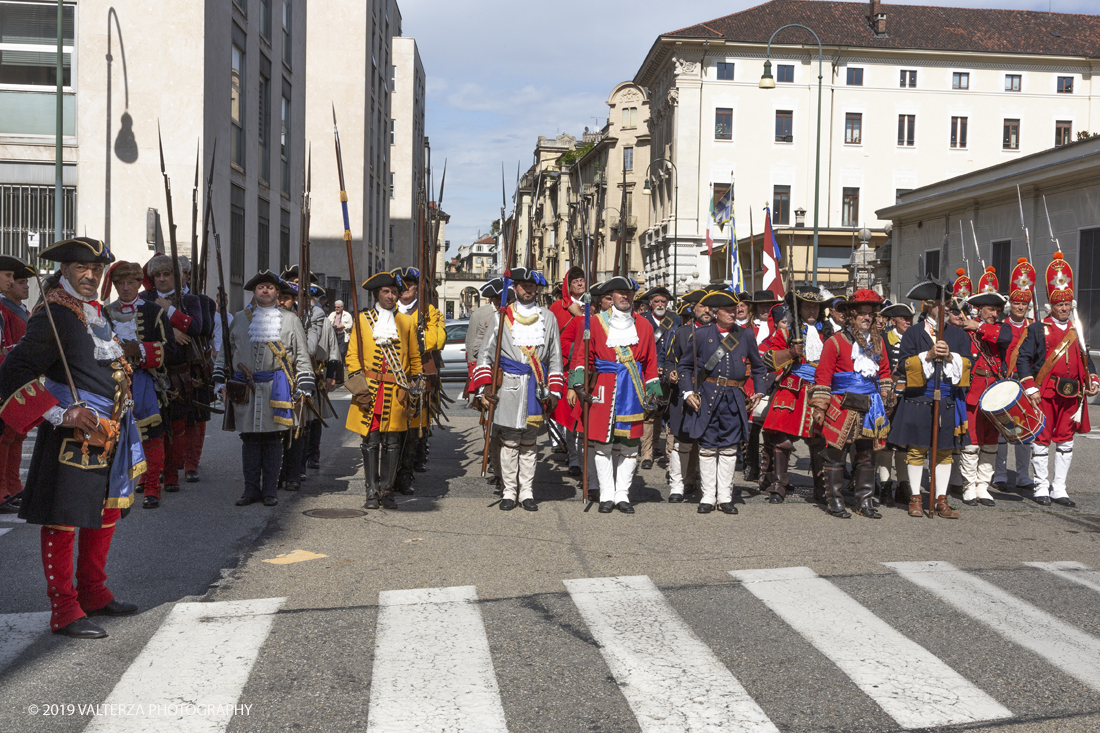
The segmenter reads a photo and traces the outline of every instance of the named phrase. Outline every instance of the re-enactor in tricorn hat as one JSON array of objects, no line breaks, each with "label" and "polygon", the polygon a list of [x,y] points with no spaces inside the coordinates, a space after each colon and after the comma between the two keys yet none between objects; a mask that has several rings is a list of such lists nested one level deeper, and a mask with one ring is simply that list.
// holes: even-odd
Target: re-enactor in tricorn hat
[{"label": "re-enactor in tricorn hat", "polygon": [[[249,280],[243,287],[254,294],[252,302],[236,314],[225,339],[225,347],[219,352],[213,380],[219,391],[225,390],[227,410],[233,410],[236,433],[241,433],[244,492],[236,505],[245,506],[262,500],[265,506],[277,505],[277,484],[282,464],[284,435],[298,426],[300,408],[304,394],[313,391],[315,385],[304,328],[296,315],[279,307],[278,298],[284,281],[275,274],[265,270]],[[231,351],[232,363],[226,360]]]},{"label": "re-enactor in tricorn hat", "polygon": [[[34,276],[34,270],[17,258],[0,254],[0,315],[2,322],[0,333],[0,359],[21,340],[26,331],[29,312],[23,303],[29,296],[28,279]],[[23,487],[20,478],[20,468],[24,436],[9,428],[0,428],[0,513],[17,513]]]},{"label": "re-enactor in tricorn hat", "polygon": [[[38,258],[60,263],[59,287],[46,294],[45,304],[30,317],[26,334],[0,365],[0,419],[13,429],[24,434],[37,425],[39,431],[19,517],[41,526],[41,553],[51,611],[50,627],[53,632],[76,638],[101,638],[107,633],[86,617],[97,615],[127,615],[136,612],[136,605],[117,601],[105,585],[107,557],[116,522],[134,501],[134,481],[146,468],[138,429],[129,408],[131,368],[96,298],[104,267],[115,260],[107,247],[98,240],[82,237],[59,242],[41,251]],[[73,549],[79,545],[74,583]]]},{"label": "re-enactor in tricorn hat", "polygon": [[375,296],[375,306],[358,313],[350,336],[346,362],[349,378],[345,385],[354,392],[345,427],[361,436],[366,486],[365,508],[376,509],[381,505],[395,509],[394,485],[401,457],[402,442],[409,423],[408,410],[409,391],[422,373],[421,353],[417,343],[415,319],[398,311],[397,302],[404,285],[401,277],[396,271],[376,273],[361,285]]}]

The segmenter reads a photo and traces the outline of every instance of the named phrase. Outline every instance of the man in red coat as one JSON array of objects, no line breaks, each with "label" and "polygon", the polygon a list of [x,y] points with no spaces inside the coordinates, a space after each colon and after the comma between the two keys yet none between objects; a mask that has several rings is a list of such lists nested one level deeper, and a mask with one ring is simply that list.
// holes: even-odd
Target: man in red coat
[{"label": "man in red coat", "polygon": [[[580,298],[584,295],[587,284],[583,268],[575,266],[568,269],[562,288],[562,297],[551,304],[548,308],[557,320],[560,338],[563,364],[569,365],[573,344],[580,341],[583,334],[583,326],[576,326],[576,320],[583,312],[583,304]],[[563,399],[550,417],[561,426],[565,442],[563,447],[567,453],[568,467],[570,476],[578,476],[582,474],[580,463],[580,437],[578,432],[574,430],[571,407]]]},{"label": "man in red coat", "polygon": [[[1008,338],[1003,347],[1006,378],[1019,379],[1017,364],[1018,354],[1029,326],[1035,321],[1027,316],[1032,304],[1036,277],[1034,269],[1025,257],[1020,257],[1012,272],[1009,289],[1009,312],[1001,324],[1002,340]],[[1013,445],[1016,475],[1015,484],[1017,490],[1031,492],[1034,488],[1030,473],[1031,448],[1029,444],[1017,443]],[[1003,491],[1007,483],[1007,465],[1008,443],[1002,438],[999,444],[992,486]]]},{"label": "man in red coat", "polygon": [[[635,473],[647,400],[660,394],[655,343],[651,327],[646,319],[633,313],[632,302],[638,284],[629,278],[617,276],[605,282],[602,289],[611,295],[612,307],[592,318],[588,353],[574,347],[570,365],[568,403],[575,407],[575,416],[581,417],[581,400],[590,402],[587,437],[590,442],[589,497],[599,490],[599,513],[611,513],[615,508],[630,515],[635,512],[629,500],[629,489]],[[590,383],[584,384],[582,373],[586,358]]]},{"label": "man in red coat", "polygon": [[[1087,398],[1100,393],[1100,380],[1083,345],[1083,335],[1073,300],[1073,273],[1060,251],[1046,269],[1046,284],[1051,311],[1050,316],[1031,326],[1020,349],[1017,362],[1023,388],[1031,402],[1042,410],[1046,419],[1044,429],[1032,444],[1032,466],[1035,482],[1034,501],[1048,507],[1052,502],[1071,507],[1076,505],[1068,496],[1066,482],[1071,461],[1075,433],[1090,433]],[[1050,443],[1055,445],[1054,475],[1052,483],[1048,478]]]},{"label": "man in red coat", "polygon": [[[34,275],[33,270],[19,259],[9,256],[0,256],[0,315],[2,319],[2,332],[0,336],[0,361],[23,337],[26,332],[29,313],[22,303],[29,295],[28,278]],[[0,512],[8,513],[18,511],[20,501],[19,496],[23,490],[19,474],[25,436],[9,427],[0,426]]]},{"label": "man in red coat", "polygon": [[966,319],[964,327],[969,332],[973,347],[972,352],[971,382],[966,397],[967,421],[970,443],[961,449],[960,471],[964,483],[963,502],[970,506],[980,504],[991,507],[996,504],[989,492],[1000,436],[991,419],[978,408],[981,396],[990,385],[1004,377],[1004,371],[998,344],[1003,329],[998,319],[1006,300],[997,291],[996,276],[988,271],[979,281],[979,293],[968,298],[967,304],[978,311],[978,320]]}]

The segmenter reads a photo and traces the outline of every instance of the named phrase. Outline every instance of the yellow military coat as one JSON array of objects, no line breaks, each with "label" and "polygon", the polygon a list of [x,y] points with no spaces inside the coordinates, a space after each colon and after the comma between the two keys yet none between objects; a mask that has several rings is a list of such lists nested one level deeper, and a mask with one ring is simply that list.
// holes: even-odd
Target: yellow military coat
[{"label": "yellow military coat", "polygon": [[[435,306],[429,303],[424,335],[425,345],[425,352],[420,355],[422,362],[427,360],[428,356],[431,352],[443,350],[447,339],[443,315]],[[410,416],[409,429],[428,427],[430,423],[426,404],[417,414]],[[414,320],[414,334],[418,324],[418,308],[406,314]]]},{"label": "yellow military coat", "polygon": [[[376,344],[373,335],[373,326],[377,318],[376,311],[372,308],[361,311],[349,334],[349,340],[345,363],[349,374],[359,371],[361,367],[356,331],[362,330],[363,355],[362,361],[368,373],[381,374],[386,363],[383,348]],[[368,374],[370,405],[377,405],[377,399],[383,400],[379,427],[382,432],[400,432],[409,429],[409,416],[398,398],[399,385],[387,381],[382,382]],[[391,346],[399,359],[407,383],[411,384],[422,371],[420,354],[416,344],[416,319],[396,312],[395,321],[400,339]],[[349,409],[346,425],[348,430],[364,435],[369,434],[373,409],[363,410],[354,400]],[[393,372],[387,367],[386,374]]]}]

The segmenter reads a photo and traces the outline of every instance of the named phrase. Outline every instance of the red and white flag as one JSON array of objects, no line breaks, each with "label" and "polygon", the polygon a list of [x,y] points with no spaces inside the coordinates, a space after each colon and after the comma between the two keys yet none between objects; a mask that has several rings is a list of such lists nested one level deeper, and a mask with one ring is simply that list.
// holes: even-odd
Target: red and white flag
[{"label": "red and white flag", "polygon": [[764,239],[762,250],[762,266],[763,270],[762,283],[764,289],[771,291],[780,301],[784,298],[786,290],[783,284],[780,268],[780,253],[771,224],[771,215],[769,207],[763,207],[766,213]]}]

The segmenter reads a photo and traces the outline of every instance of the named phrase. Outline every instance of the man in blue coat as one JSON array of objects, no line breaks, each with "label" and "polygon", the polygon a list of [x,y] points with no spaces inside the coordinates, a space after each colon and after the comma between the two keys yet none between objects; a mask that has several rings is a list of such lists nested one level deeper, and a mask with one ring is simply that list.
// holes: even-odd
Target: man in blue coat
[{"label": "man in blue coat", "polygon": [[[666,394],[667,377],[662,373],[664,356],[669,350],[675,330],[681,325],[681,319],[669,306],[671,298],[669,291],[663,287],[655,287],[644,293],[650,308],[641,315],[652,325],[659,362],[658,371],[661,377],[662,387]],[[653,467],[654,447],[658,442],[665,415],[663,403],[659,410],[648,412],[643,424],[643,434],[640,447],[641,468],[647,470]]]},{"label": "man in blue coat", "polygon": [[668,350],[660,353],[663,361],[661,381],[664,388],[666,380],[670,389],[668,412],[668,432],[670,440],[666,448],[669,456],[668,473],[670,492],[668,499],[670,503],[683,503],[687,485],[695,483],[691,480],[697,464],[697,444],[683,431],[685,412],[682,394],[678,388],[679,374],[677,367],[685,352],[692,350],[694,334],[697,330],[711,323],[710,309],[698,302],[709,293],[701,288],[684,295],[685,308],[691,308],[692,316],[689,323],[674,330]]},{"label": "man in blue coat", "polygon": [[[755,338],[751,331],[735,324],[737,299],[732,293],[721,291],[707,295],[699,303],[713,310],[715,319],[713,323],[698,330],[695,336],[697,344],[685,352],[678,366],[678,384],[689,413],[685,416],[684,429],[690,438],[699,442],[700,474],[703,494],[698,513],[711,513],[717,507],[727,514],[739,513],[733,502],[733,486],[737,445],[749,436],[750,414],[761,396],[759,390],[765,382],[766,373]],[[746,398],[746,385],[751,378],[751,395]]]}]

